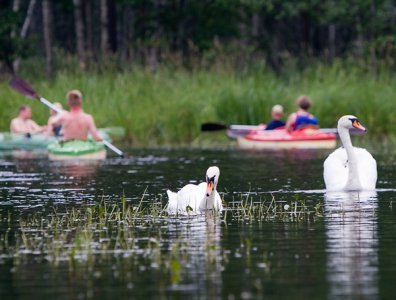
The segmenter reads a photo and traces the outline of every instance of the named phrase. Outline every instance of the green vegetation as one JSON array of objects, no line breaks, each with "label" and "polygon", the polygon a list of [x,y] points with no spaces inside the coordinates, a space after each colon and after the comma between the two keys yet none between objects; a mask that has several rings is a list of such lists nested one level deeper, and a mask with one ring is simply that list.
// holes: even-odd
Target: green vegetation
[{"label": "green vegetation", "polygon": [[[164,210],[162,199],[146,200],[142,197],[140,202],[136,204],[127,203],[123,196],[118,203],[102,200],[99,204],[62,209],[56,207],[53,212],[45,211],[36,211],[32,213],[4,214],[1,218],[2,222],[1,227],[6,228],[0,235],[0,251],[8,257],[13,257],[18,260],[29,254],[42,255],[50,262],[57,264],[62,261],[90,261],[95,254],[114,256],[120,254],[136,255],[144,254],[144,259],[156,260],[158,266],[164,264],[172,271],[177,269],[178,262],[174,258],[183,256],[183,249],[188,246],[185,240],[177,240],[166,249],[161,249],[161,237],[168,225],[176,223],[184,224],[188,228],[190,222],[194,222],[203,217],[212,225],[216,224],[225,226],[229,222],[262,222],[266,221],[299,222],[314,221],[323,217],[323,206],[316,203],[307,203],[295,196],[289,201],[277,200],[272,196],[255,199],[249,194],[245,196],[237,196],[241,199],[230,202],[225,211],[219,215],[210,213],[200,216],[169,216]],[[212,255],[212,247],[206,245],[207,255]],[[145,236],[144,231],[149,232],[149,240]]]},{"label": "green vegetation", "polygon": [[[314,102],[312,113],[319,117],[322,127],[334,127],[338,118],[344,114],[355,114],[369,129],[371,134],[386,135],[396,132],[396,125],[393,119],[396,79],[385,71],[380,72],[376,78],[367,70],[356,67],[336,64],[329,66],[318,64],[301,71],[291,71],[286,74],[276,74],[263,66],[246,72],[238,72],[234,67],[228,67],[225,60],[208,69],[204,68],[187,71],[181,68],[162,67],[156,74],[139,67],[129,70],[120,71],[83,73],[70,71],[60,72],[52,81],[31,75],[25,77],[47,100],[64,102],[66,92],[71,89],[80,89],[84,95],[84,106],[86,111],[93,114],[99,127],[116,126],[125,126],[128,141],[135,145],[172,145],[190,143],[200,137],[200,123],[212,121],[230,124],[257,124],[268,120],[271,106],[276,103],[284,105],[287,114],[295,110],[295,98],[301,94],[310,95]],[[2,103],[2,109],[0,113],[0,131],[7,131],[10,119],[15,115],[19,105],[29,102],[33,109],[33,117],[41,124],[45,123],[48,116],[48,109],[40,103],[25,98],[11,90],[4,81],[0,86],[0,96]]]}]

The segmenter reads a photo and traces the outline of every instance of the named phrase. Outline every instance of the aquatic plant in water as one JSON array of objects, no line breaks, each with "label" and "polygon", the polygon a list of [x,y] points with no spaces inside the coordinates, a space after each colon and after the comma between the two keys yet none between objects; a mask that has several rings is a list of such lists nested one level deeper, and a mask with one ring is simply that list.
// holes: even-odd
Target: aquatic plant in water
[{"label": "aquatic plant in water", "polygon": [[[203,215],[196,216],[168,216],[164,208],[162,198],[151,200],[145,200],[144,195],[137,204],[128,203],[123,195],[119,202],[115,203],[108,199],[101,199],[99,204],[61,209],[55,207],[52,212],[40,211],[19,215],[16,221],[8,212],[7,225],[8,229],[0,237],[0,248],[6,257],[13,258],[17,263],[32,256],[45,260],[56,265],[62,262],[69,262],[72,268],[76,263],[87,262],[94,262],[95,257],[143,257],[151,267],[166,270],[171,274],[171,281],[177,283],[180,279],[180,267],[181,261],[191,261],[191,253],[186,250],[191,248],[189,239],[178,238],[170,240],[163,237],[169,234],[169,227],[175,226],[184,228],[187,232],[203,220],[207,226],[205,234],[209,237],[216,226],[227,226],[228,221],[247,222],[256,222],[277,221],[290,222],[313,221],[323,216],[323,206],[319,204],[308,204],[296,194],[290,200],[278,200],[272,195],[268,197],[260,196],[257,200],[251,192],[236,200],[230,201],[222,214],[213,214],[209,212]],[[220,248],[213,242],[208,239],[205,243],[199,246],[200,251],[205,254],[205,260],[210,264],[215,262],[219,254]],[[247,248],[251,248],[248,240],[246,241]]]}]

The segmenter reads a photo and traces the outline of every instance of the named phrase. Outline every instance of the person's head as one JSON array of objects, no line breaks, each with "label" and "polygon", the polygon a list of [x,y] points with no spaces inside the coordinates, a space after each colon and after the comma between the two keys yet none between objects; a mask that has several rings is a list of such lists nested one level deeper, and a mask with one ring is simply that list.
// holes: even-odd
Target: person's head
[{"label": "person's head", "polygon": [[[58,102],[55,102],[54,105],[59,108],[62,109],[63,109],[62,104]],[[52,115],[52,116],[57,114],[58,113],[54,110],[50,109],[50,115]]]},{"label": "person's head", "polygon": [[283,107],[281,105],[277,104],[272,107],[272,111],[271,114],[273,119],[276,120],[280,120],[282,118],[283,114]]},{"label": "person's head", "polygon": [[72,108],[73,107],[77,107],[81,106],[82,102],[82,95],[80,91],[78,90],[72,90],[68,92],[66,97],[68,105]]},{"label": "person's head", "polygon": [[23,105],[19,107],[18,113],[19,117],[20,117],[26,120],[31,118],[32,114],[32,112],[30,106],[26,105]]},{"label": "person's head", "polygon": [[311,107],[312,103],[310,97],[303,95],[297,98],[296,102],[299,108],[304,109],[302,110],[307,110]]}]

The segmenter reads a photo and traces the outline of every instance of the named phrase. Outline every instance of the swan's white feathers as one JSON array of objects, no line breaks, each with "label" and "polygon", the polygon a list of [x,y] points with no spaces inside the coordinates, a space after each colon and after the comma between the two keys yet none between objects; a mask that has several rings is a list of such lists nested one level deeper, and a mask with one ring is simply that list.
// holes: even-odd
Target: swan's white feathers
[{"label": "swan's white feathers", "polygon": [[[366,130],[358,121],[357,118],[351,115],[340,117],[337,128],[344,147],[340,147],[328,156],[324,163],[324,170],[323,175],[327,191],[338,191],[355,189],[364,190],[374,190],[377,179],[377,167],[375,159],[372,156],[366,149],[353,147],[350,139],[349,130],[354,127],[353,122],[357,123],[359,129]],[[347,153],[346,148],[349,149]],[[348,152],[350,156],[348,159]],[[353,181],[352,178],[357,180]]]},{"label": "swan's white feathers", "polygon": [[206,177],[213,178],[214,176],[215,187],[210,197],[206,197],[207,183],[203,182],[197,185],[193,184],[188,184],[182,188],[176,193],[169,190],[167,190],[169,201],[167,205],[167,209],[168,213],[173,214],[184,214],[192,212],[195,213],[208,209],[213,209],[217,211],[221,211],[223,209],[221,197],[220,196],[216,189],[217,184],[219,175],[219,169],[216,167],[210,167],[207,172]]},{"label": "swan's white feathers", "polygon": [[[324,163],[324,179],[327,191],[339,191],[344,189],[347,181],[348,181],[348,157],[345,148],[340,147],[328,156]],[[375,185],[377,178],[377,172],[376,161],[366,149],[355,147],[353,149],[358,160],[357,164],[360,182],[363,189],[370,190],[375,189]]]}]

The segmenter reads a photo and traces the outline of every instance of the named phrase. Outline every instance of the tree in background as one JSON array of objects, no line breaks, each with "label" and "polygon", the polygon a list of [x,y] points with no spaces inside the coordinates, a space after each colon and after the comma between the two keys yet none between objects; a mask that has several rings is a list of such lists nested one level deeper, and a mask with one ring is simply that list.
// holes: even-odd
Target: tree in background
[{"label": "tree in background", "polygon": [[210,65],[220,58],[234,62],[238,66],[247,66],[262,62],[276,70],[280,70],[294,61],[301,67],[316,59],[331,62],[337,59],[350,59],[363,66],[369,66],[375,74],[382,65],[394,66],[394,48],[396,41],[396,4],[389,0],[336,1],[332,0],[315,1],[307,0],[119,0],[112,1],[74,0],[12,0],[3,0],[0,12],[0,60],[3,68],[18,70],[18,64],[13,63],[27,57],[45,57],[47,74],[51,74],[55,62],[58,56],[59,67],[66,67],[63,58],[76,56],[81,69],[107,66],[110,60],[120,67],[138,63],[145,65],[154,72],[162,62],[192,67]]}]

